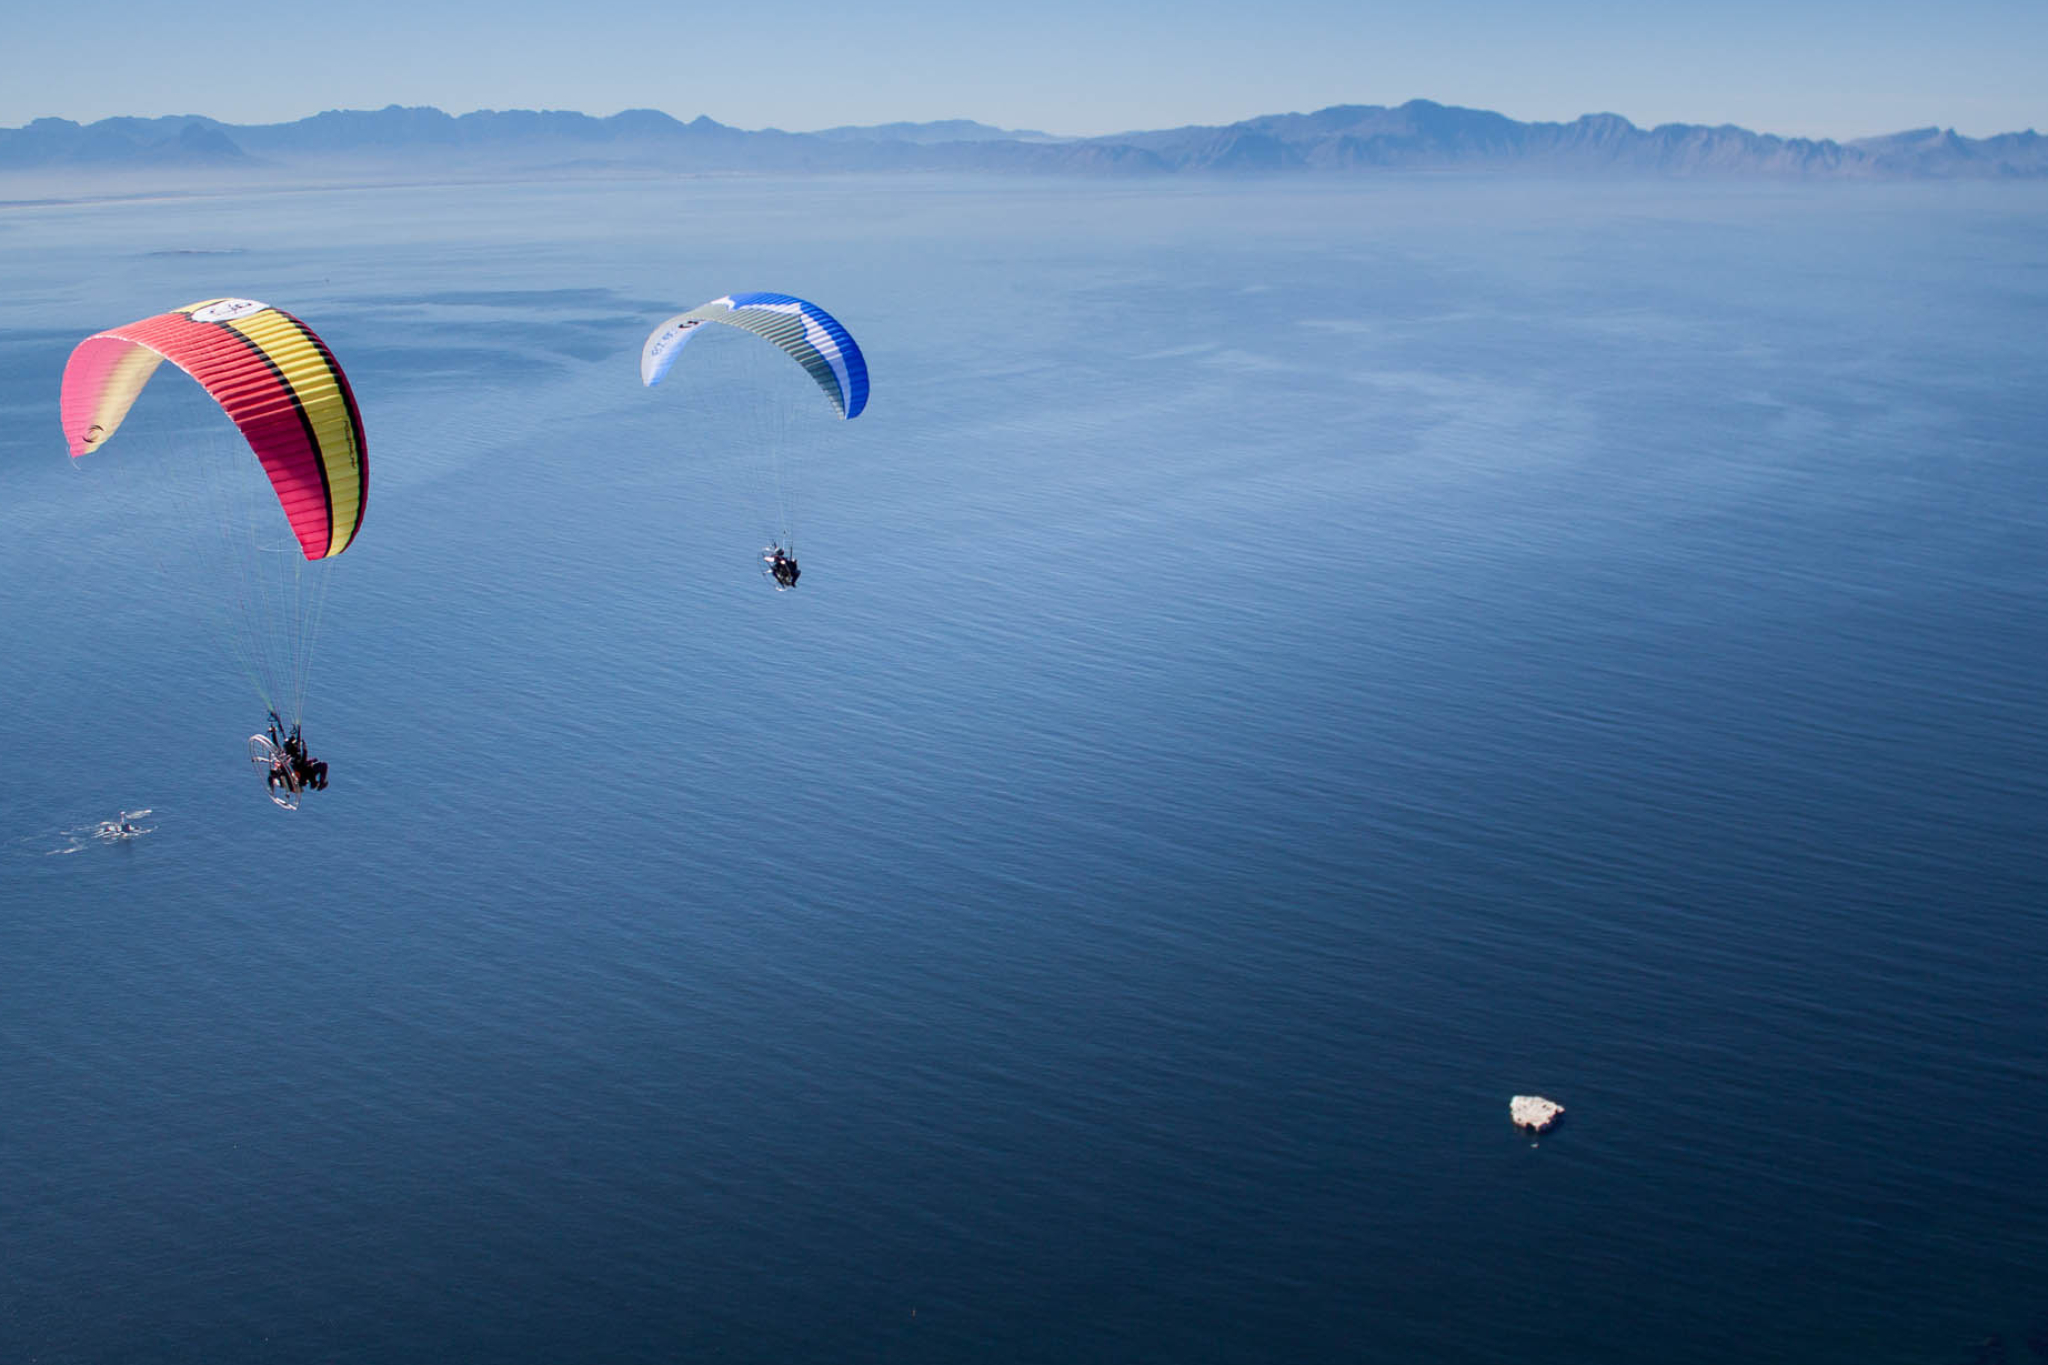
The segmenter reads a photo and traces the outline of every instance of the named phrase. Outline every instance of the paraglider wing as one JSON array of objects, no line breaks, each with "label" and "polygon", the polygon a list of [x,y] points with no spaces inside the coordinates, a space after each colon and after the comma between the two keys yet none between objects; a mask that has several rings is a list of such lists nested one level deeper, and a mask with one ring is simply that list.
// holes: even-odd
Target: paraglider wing
[{"label": "paraglider wing", "polygon": [[367,494],[367,459],[360,415],[348,381],[324,343],[303,323],[283,311],[246,298],[208,300],[96,334],[74,348],[64,373],[61,402],[63,427],[74,458],[100,448],[115,433],[158,365],[167,359],[191,376],[229,415],[262,464],[308,561],[341,554],[360,529]]},{"label": "paraglider wing", "polygon": [[751,331],[776,345],[805,368],[843,419],[857,417],[867,402],[869,387],[865,358],[851,336],[831,315],[810,302],[780,293],[731,294],[670,318],[655,328],[643,347],[641,370],[644,385],[652,386],[666,374],[701,323],[717,322]]}]

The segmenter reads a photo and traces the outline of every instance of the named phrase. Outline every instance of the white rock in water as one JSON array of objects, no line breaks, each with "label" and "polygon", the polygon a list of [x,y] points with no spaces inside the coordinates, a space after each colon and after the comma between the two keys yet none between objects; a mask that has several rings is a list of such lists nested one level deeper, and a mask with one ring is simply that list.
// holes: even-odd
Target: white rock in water
[{"label": "white rock in water", "polygon": [[1512,1120],[1519,1127],[1541,1133],[1549,1128],[1564,1111],[1564,1107],[1549,1099],[1538,1096],[1519,1095],[1511,1098],[1510,1111]]}]

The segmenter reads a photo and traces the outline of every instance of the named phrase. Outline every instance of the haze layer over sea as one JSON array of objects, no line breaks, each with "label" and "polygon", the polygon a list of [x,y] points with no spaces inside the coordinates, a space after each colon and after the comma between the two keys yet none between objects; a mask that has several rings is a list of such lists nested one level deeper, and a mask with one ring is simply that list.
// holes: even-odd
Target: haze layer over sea
[{"label": "haze layer over sea", "polygon": [[[2025,186],[1546,185],[1457,178],[1121,185],[902,177],[358,189],[0,208],[0,1175],[0,1359],[110,1360],[1959,1362],[2048,1323],[2048,1009],[2048,448],[2048,192]],[[73,468],[57,427],[57,382],[74,341],[101,328],[219,294],[269,300],[318,328],[354,380],[374,471],[364,532],[333,573],[305,723],[333,786],[281,813],[242,755],[262,710],[154,537],[174,536],[119,438]],[[760,576],[761,500],[713,397],[637,378],[640,341],[666,315],[733,290],[814,298],[866,347],[875,396],[856,422],[819,421],[801,462],[801,588],[780,595]],[[1569,1114],[1538,1144],[1507,1125],[1514,1093],[1550,1094]],[[107,845],[74,832],[143,806],[154,834]]]}]

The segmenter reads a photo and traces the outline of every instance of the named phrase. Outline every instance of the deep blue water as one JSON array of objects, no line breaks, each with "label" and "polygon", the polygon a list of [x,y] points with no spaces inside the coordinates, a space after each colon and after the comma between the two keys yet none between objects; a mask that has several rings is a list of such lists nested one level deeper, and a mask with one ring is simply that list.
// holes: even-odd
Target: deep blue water
[{"label": "deep blue water", "polygon": [[[2035,187],[1550,186],[1470,180],[1134,186],[913,178],[378,189],[0,209],[0,1360],[1968,1362],[2048,1324],[2048,384],[2048,197]],[[56,384],[72,342],[98,328],[220,293],[269,299],[312,322],[347,366],[365,413],[374,478],[364,534],[334,570],[307,729],[335,782],[292,815],[268,805],[241,752],[261,710],[137,532],[149,513],[111,448],[72,469],[56,424]],[[817,298],[861,338],[875,378],[871,409],[805,452],[802,589],[769,591],[747,482],[683,395],[639,386],[639,342],[668,313],[741,287]],[[65,854],[67,831],[142,805],[156,833]],[[1518,1091],[1560,1098],[1567,1120],[1534,1146],[1505,1120]]]}]

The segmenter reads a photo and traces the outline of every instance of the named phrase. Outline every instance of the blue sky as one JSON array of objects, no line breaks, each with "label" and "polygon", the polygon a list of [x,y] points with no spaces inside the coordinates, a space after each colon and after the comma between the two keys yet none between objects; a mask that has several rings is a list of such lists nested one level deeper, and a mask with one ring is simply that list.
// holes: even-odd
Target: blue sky
[{"label": "blue sky", "polygon": [[997,10],[936,0],[872,7],[793,0],[771,5],[639,0],[350,0],[300,6],[233,0],[167,7],[80,0],[17,10],[8,23],[0,127],[51,114],[85,121],[113,114],[203,113],[232,122],[283,121],[331,108],[428,103],[456,113],[482,108],[559,108],[603,115],[638,106],[744,126],[803,130],[838,124],[963,117],[1075,135],[1212,122],[1342,103],[1394,104],[1416,96],[1495,110],[1522,120],[1565,120],[1587,112],[1617,112],[1646,127],[1664,122],[1731,123],[1778,134],[1848,138],[1938,123],[1975,136],[2048,125],[2048,0],[1990,0],[1660,4],[1655,0],[1382,4],[1372,0],[1055,0]]}]

